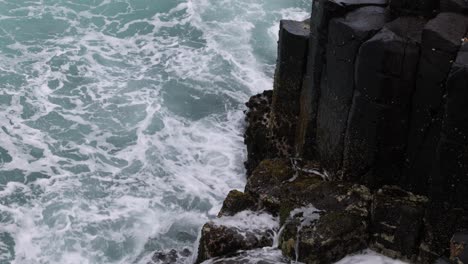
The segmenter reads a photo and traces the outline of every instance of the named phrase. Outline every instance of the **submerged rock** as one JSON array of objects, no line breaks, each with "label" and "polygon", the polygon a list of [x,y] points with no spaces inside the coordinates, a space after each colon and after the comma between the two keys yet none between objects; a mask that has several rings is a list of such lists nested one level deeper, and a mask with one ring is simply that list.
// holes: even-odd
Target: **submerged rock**
[{"label": "submerged rock", "polygon": [[189,259],[192,255],[192,251],[187,248],[184,249],[180,251],[178,251],[174,249],[167,251],[159,251],[153,254],[152,261],[155,264],[171,264],[182,263]]}]

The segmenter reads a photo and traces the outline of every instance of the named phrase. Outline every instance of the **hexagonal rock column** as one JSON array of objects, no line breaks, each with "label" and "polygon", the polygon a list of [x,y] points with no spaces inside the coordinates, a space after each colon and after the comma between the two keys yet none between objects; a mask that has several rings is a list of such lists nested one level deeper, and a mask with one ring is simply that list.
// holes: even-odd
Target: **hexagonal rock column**
[{"label": "hexagonal rock column", "polygon": [[435,18],[429,21],[425,27],[423,32],[422,39],[421,56],[419,64],[418,77],[415,91],[412,102],[412,109],[408,141],[407,156],[407,162],[402,183],[405,187],[418,193],[427,194],[429,174],[432,168],[428,165],[434,162],[436,148],[440,137],[441,127],[441,120],[443,116],[443,97],[445,93],[447,76],[460,48],[461,40],[467,31],[468,27],[468,18],[458,14],[450,13],[441,13]]},{"label": "hexagonal rock column", "polygon": [[322,73],[326,60],[326,49],[328,38],[328,25],[331,19],[342,16],[347,12],[356,8],[370,5],[379,6],[383,6],[387,5],[387,0],[313,0],[312,15],[310,19],[310,28],[309,51],[307,62],[307,70],[305,76],[301,95],[300,106],[301,112],[299,118],[299,123],[297,128],[295,149],[298,154],[308,159],[313,159],[317,156],[315,144],[316,140],[317,118],[318,104],[320,96],[320,85],[322,77]]},{"label": "hexagonal rock column", "polygon": [[415,79],[419,58],[421,32],[426,21],[415,17],[402,17],[388,24],[376,35],[361,46],[356,63],[356,87],[344,143],[345,147],[343,165],[344,179],[365,183],[369,186],[374,187],[397,183],[399,179],[405,151],[407,135],[410,98],[415,86]]},{"label": "hexagonal rock column", "polygon": [[306,68],[309,32],[309,20],[302,22],[286,20],[280,21],[280,27],[278,49],[278,57],[276,69],[273,93],[271,129],[272,128],[274,144],[278,150],[277,156],[287,156],[292,154],[292,148],[294,141],[297,122],[299,114],[299,105],[298,103],[301,92],[303,76]]},{"label": "hexagonal rock column", "polygon": [[435,201],[444,201],[449,203],[455,208],[462,208],[468,211],[468,103],[468,44],[464,43],[460,51],[449,75],[447,83],[447,91],[441,139],[438,146],[437,153],[437,157],[432,172],[432,189],[431,198]]},{"label": "hexagonal rock column", "polygon": [[398,187],[394,186],[386,186],[374,193],[374,198],[371,211],[371,233],[372,237],[371,248],[383,253],[388,256],[396,258],[403,258],[414,262],[418,255],[423,225],[423,220],[428,200],[425,196],[417,196]]},{"label": "hexagonal rock column", "polygon": [[317,118],[317,148],[321,163],[331,176],[336,175],[341,168],[342,161],[344,137],[353,95],[354,89],[355,60],[359,49],[363,42],[369,39],[382,28],[385,23],[390,19],[387,11],[384,7],[368,6],[350,12],[343,17],[335,18],[330,21],[328,32],[328,40],[326,56],[326,65],[322,85]]}]

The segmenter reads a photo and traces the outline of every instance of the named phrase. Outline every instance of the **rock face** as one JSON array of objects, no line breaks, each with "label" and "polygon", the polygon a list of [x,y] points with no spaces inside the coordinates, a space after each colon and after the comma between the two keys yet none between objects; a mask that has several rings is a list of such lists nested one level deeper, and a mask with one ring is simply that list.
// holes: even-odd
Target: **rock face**
[{"label": "rock face", "polygon": [[344,165],[343,171],[344,179],[361,182],[373,187],[377,187],[387,184],[396,184],[399,179],[405,151],[408,126],[408,115],[411,95],[414,89],[417,69],[419,59],[421,32],[426,20],[410,17],[404,17],[387,24],[380,32],[361,46],[356,63],[356,88],[350,114],[345,140]]},{"label": "rock face", "polygon": [[428,22],[423,30],[421,52],[416,88],[413,96],[411,118],[411,126],[409,131],[407,153],[406,161],[402,183],[409,189],[417,193],[427,194],[430,174],[432,168],[426,164],[432,164],[435,159],[435,153],[440,136],[444,109],[443,104],[443,98],[446,92],[446,82],[448,74],[460,48],[462,39],[468,29],[467,18],[457,14],[449,13],[442,13]]},{"label": "rock face", "polygon": [[432,179],[434,183],[432,187],[433,192],[432,196],[437,201],[445,201],[450,203],[456,207],[468,210],[467,196],[468,192],[468,107],[467,103],[468,93],[468,45],[464,44],[459,53],[449,75],[447,83],[447,90],[445,106],[445,111],[442,128],[442,133],[437,150],[436,159],[432,173]]},{"label": "rock face", "polygon": [[318,106],[317,123],[317,149],[323,165],[331,174],[338,174],[342,164],[344,145],[344,138],[347,126],[348,117],[353,97],[355,77],[355,67],[356,55],[361,45],[381,29],[385,23],[390,19],[387,10],[381,7],[373,6],[363,7],[349,13],[345,16],[332,19],[329,24],[328,29],[328,39],[326,57],[327,60],[326,69],[322,78],[320,102]]},{"label": "rock face", "polygon": [[218,263],[248,263],[248,255],[266,259],[264,263],[288,263],[282,258],[271,259],[257,249],[268,246],[267,252],[281,250],[285,257],[308,263],[333,263],[348,254],[369,247],[388,256],[418,263],[434,263],[435,259],[464,260],[466,255],[463,243],[468,225],[468,23],[466,0],[388,0],[354,0],[313,0],[313,10],[310,21],[281,21],[277,66],[273,90],[252,97],[247,104],[247,127],[245,138],[248,154],[247,167],[247,184],[244,192],[230,191],[217,218],[203,226],[197,262]]}]

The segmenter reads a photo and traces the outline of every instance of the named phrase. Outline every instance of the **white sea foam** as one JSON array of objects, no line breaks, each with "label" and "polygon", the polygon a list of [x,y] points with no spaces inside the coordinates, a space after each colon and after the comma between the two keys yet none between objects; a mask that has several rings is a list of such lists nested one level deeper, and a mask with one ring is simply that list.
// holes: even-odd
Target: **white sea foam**
[{"label": "white sea foam", "polygon": [[398,260],[395,260],[379,254],[371,250],[366,250],[357,254],[351,255],[335,263],[338,264],[404,264],[406,263]]}]

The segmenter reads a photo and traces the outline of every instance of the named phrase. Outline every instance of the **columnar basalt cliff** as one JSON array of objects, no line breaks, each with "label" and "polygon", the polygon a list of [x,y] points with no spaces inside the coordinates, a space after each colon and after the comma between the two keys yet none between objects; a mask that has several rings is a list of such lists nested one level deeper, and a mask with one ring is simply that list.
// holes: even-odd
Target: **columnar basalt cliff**
[{"label": "columnar basalt cliff", "polygon": [[[466,263],[466,253],[458,240],[468,236],[454,234],[468,229],[468,0],[333,0],[313,0],[312,17],[305,21],[281,21],[278,58],[273,90],[252,97],[247,104],[247,127],[245,138],[248,152],[247,169],[247,185],[244,192],[232,191],[226,199],[218,219],[203,226],[197,262],[228,255],[232,258],[237,252],[253,249],[268,246],[281,250],[284,256],[306,263],[332,263],[347,255],[366,248],[370,248],[385,255],[415,263],[432,263],[437,259],[445,256],[455,263]],[[253,223],[264,223],[268,217],[278,218],[278,224],[253,224],[248,227],[228,224],[242,216],[249,217]]]}]

